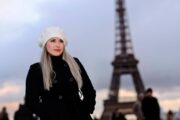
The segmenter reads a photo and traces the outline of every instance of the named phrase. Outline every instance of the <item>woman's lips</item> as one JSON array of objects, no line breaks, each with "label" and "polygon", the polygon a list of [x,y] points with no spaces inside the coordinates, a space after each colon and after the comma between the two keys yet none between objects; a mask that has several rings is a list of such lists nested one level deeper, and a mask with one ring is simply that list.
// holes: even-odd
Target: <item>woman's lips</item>
[{"label": "woman's lips", "polygon": [[59,52],[62,50],[60,49],[54,49],[54,51]]}]

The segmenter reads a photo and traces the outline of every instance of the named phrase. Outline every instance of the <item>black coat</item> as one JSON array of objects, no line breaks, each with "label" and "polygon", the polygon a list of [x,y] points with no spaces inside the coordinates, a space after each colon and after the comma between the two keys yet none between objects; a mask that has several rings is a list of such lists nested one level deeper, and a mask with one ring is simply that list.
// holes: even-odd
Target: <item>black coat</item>
[{"label": "black coat", "polygon": [[150,96],[152,97],[149,96],[145,97],[142,101],[142,109],[145,119],[146,120],[160,120],[160,108],[157,98],[156,98],[152,96]]},{"label": "black coat", "polygon": [[30,111],[29,110],[25,105],[20,105],[18,110],[15,112],[14,116],[14,120],[35,120],[35,118],[33,116],[32,112]]},{"label": "black coat", "polygon": [[26,79],[26,84],[25,103],[30,110],[34,113],[40,116],[41,120],[92,120],[90,114],[93,113],[95,104],[95,99],[96,93],[90,80],[84,68],[80,62],[76,57],[75,59],[76,61],[80,67],[83,80],[83,86],[81,90],[83,94],[84,98],[83,100],[80,100],[78,93],[79,92],[77,84],[75,80],[70,71],[68,64],[61,58],[52,57],[53,69],[55,71],[56,75],[54,80],[53,81],[53,85],[50,89],[50,91],[44,90],[42,74],[42,71],[39,63],[34,63],[36,64],[31,65]]}]

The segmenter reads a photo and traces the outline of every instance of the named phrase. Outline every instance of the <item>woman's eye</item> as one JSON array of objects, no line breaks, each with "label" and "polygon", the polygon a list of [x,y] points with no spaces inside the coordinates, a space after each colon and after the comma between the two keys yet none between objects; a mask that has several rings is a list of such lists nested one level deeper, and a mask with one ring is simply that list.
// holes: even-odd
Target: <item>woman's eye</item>
[{"label": "woman's eye", "polygon": [[55,42],[55,39],[51,39],[50,42]]},{"label": "woman's eye", "polygon": [[62,44],[64,42],[61,38],[60,41]]}]

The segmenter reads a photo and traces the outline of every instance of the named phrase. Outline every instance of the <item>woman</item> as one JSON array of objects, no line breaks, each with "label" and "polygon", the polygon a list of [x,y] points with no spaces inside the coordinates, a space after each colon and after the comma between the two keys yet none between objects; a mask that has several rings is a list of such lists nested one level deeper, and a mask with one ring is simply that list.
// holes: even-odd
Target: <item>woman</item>
[{"label": "woman", "polygon": [[90,80],[83,66],[77,58],[73,58],[66,50],[65,46],[67,45],[67,40],[63,31],[63,30],[58,27],[49,27],[43,32],[40,39],[39,44],[43,49],[42,52],[41,61],[30,66],[28,74],[27,73],[26,83],[25,104],[30,110],[41,118],[41,120],[92,120],[90,114],[92,114],[94,110],[96,93]]}]

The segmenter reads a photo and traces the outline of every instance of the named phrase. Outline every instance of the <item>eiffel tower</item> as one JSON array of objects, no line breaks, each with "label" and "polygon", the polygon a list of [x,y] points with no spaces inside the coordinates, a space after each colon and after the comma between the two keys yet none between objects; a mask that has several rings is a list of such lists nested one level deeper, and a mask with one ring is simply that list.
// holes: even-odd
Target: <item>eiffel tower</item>
[{"label": "eiffel tower", "polygon": [[117,113],[116,114],[120,112],[124,114],[133,114],[132,107],[135,101],[123,102],[119,102],[119,96],[118,96],[120,88],[120,83],[121,79],[120,79],[122,75],[131,75],[133,80],[133,85],[135,86],[135,90],[137,94],[144,92],[144,90],[145,88],[142,80],[137,66],[138,62],[134,55],[131,42],[130,35],[128,30],[128,26],[127,22],[125,4],[125,0],[116,0],[116,10],[115,8],[116,16],[116,34],[115,39],[116,37],[115,46],[115,58],[113,62],[112,61],[113,69],[112,79],[111,81],[109,95],[108,99],[104,101],[104,109],[101,117],[100,120],[111,120],[112,118],[112,114],[115,113]]}]

